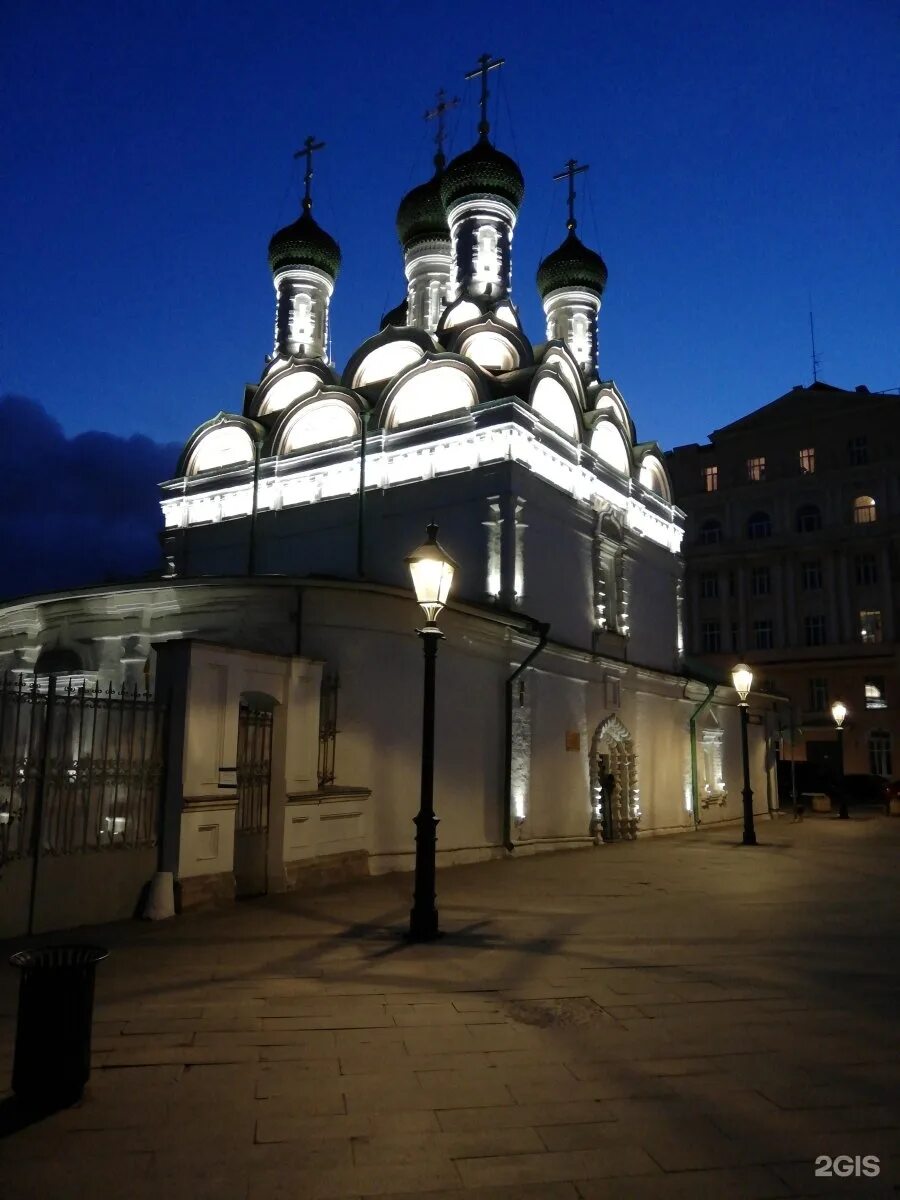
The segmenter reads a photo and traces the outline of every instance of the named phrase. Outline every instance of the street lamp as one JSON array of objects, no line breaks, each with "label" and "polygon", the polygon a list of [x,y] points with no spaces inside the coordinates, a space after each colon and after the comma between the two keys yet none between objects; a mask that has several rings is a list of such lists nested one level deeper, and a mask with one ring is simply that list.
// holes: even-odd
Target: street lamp
[{"label": "street lamp", "polygon": [[749,709],[747,698],[751,689],[753,678],[752,669],[744,663],[740,663],[732,669],[733,685],[739,696],[739,705],[741,716],[741,731],[743,770],[743,816],[744,820],[743,845],[756,845],[757,841],[754,826],[752,803],[753,797],[750,781],[749,750],[748,743]]},{"label": "street lamp", "polygon": [[[838,752],[838,769],[842,780],[844,775],[843,727],[848,711],[846,706],[841,700],[835,700],[831,706],[831,711],[837,730]],[[840,784],[839,807],[839,819],[849,819],[846,794],[843,784]]]},{"label": "street lamp", "polygon": [[413,906],[410,913],[409,939],[416,941],[428,941],[439,934],[435,887],[436,861],[436,827],[438,822],[434,815],[433,797],[435,701],[435,674],[437,643],[444,636],[434,622],[446,603],[457,565],[436,541],[437,527],[433,522],[427,527],[428,539],[405,559],[409,567],[417,600],[426,615],[427,624],[416,632],[423,642],[424,660],[424,686],[420,809],[414,820],[416,831],[415,876]]}]

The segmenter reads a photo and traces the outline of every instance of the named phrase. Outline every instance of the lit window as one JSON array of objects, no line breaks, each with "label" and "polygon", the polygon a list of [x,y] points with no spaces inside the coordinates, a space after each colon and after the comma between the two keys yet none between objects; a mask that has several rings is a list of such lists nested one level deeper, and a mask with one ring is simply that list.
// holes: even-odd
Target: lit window
[{"label": "lit window", "polygon": [[752,539],[765,538],[771,536],[772,530],[771,518],[767,513],[761,512],[755,512],[748,518],[747,529],[747,536]]},{"label": "lit window", "polygon": [[826,644],[826,627],[824,615],[809,615],[804,618],[804,626],[805,644],[808,646],[817,646]]},{"label": "lit window", "polygon": [[815,448],[807,448],[799,450],[799,460],[801,473],[806,474],[812,474],[815,470]]},{"label": "lit window", "polygon": [[822,566],[820,561],[808,561],[801,564],[801,583],[803,591],[817,591],[822,589],[823,583],[823,579]]},{"label": "lit window", "polygon": [[756,597],[769,595],[771,588],[771,577],[769,567],[763,566],[752,568],[751,577],[751,589],[752,595]]},{"label": "lit window", "polygon": [[747,459],[747,475],[749,480],[754,481],[764,481],[766,477],[766,462],[765,457],[756,457]]},{"label": "lit window", "polygon": [[711,519],[704,522],[701,526],[699,532],[699,538],[700,544],[706,545],[719,543],[722,539],[722,524],[717,520]]},{"label": "lit window", "polygon": [[714,572],[703,572],[700,577],[700,585],[701,597],[705,599],[711,599],[718,598],[719,592],[718,581],[718,574]]},{"label": "lit window", "polygon": [[868,461],[868,454],[867,439],[865,435],[849,438],[848,445],[848,458],[850,465],[865,465]]},{"label": "lit window", "polygon": [[879,577],[877,561],[874,554],[862,554],[855,557],[856,584],[860,585],[869,585],[877,583]]},{"label": "lit window", "polygon": [[802,533],[809,532],[814,532],[820,530],[822,526],[821,513],[818,507],[814,505],[804,505],[799,508],[797,512],[797,531]]},{"label": "lit window", "polygon": [[717,466],[709,466],[704,468],[702,474],[705,491],[712,492],[718,490],[718,470]]},{"label": "lit window", "polygon": [[721,637],[720,626],[718,622],[710,621],[706,621],[701,624],[701,628],[702,648],[704,653],[716,653],[720,651],[721,647]]},{"label": "lit window", "polygon": [[854,499],[853,510],[853,515],[854,523],[861,525],[861,524],[874,523],[877,519],[877,509],[875,500],[871,497],[867,496],[861,496]]},{"label": "lit window", "polygon": [[753,625],[754,648],[758,650],[765,650],[773,648],[773,623],[770,619],[754,620]]},{"label": "lit window", "polygon": [[866,677],[864,687],[866,709],[883,709],[887,707],[885,696],[885,683],[883,677]]},{"label": "lit window", "polygon": [[882,625],[881,612],[877,610],[861,610],[859,616],[860,639],[865,643],[880,643],[882,639]]},{"label": "lit window", "polygon": [[868,738],[870,769],[871,774],[889,777],[893,774],[892,767],[891,736],[889,732],[881,730],[872,730]]},{"label": "lit window", "polygon": [[809,678],[808,685],[809,710],[816,713],[825,712],[828,707],[828,691],[827,680],[823,678]]}]

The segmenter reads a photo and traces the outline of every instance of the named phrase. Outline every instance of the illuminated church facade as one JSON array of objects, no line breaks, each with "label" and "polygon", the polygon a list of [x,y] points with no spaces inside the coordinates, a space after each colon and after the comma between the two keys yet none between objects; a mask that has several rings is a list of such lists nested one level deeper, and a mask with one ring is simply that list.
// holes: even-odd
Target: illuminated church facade
[{"label": "illuminated church facade", "polygon": [[[369,872],[411,867],[418,792],[421,660],[406,558],[432,520],[459,567],[441,625],[446,637],[439,655],[435,796],[439,864],[690,828],[740,816],[740,733],[732,687],[695,677],[684,663],[682,625],[684,515],[674,504],[662,452],[654,441],[640,441],[621,391],[598,370],[598,327],[607,279],[607,265],[577,237],[574,207],[575,162],[568,164],[569,212],[565,239],[536,269],[546,326],[535,344],[522,326],[512,292],[514,232],[525,189],[519,166],[491,142],[484,107],[475,144],[447,162],[439,135],[434,174],[402,199],[396,221],[407,294],[340,370],[328,358],[330,306],[340,304],[338,243],[312,217],[312,140],[307,140],[305,192],[299,218],[271,238],[268,255],[275,292],[274,342],[258,382],[245,388],[242,409],[213,415],[187,441],[175,477],[162,485],[164,572],[155,583],[25,600],[0,611],[0,649],[5,667],[32,672],[49,646],[70,646],[79,659],[71,674],[104,680],[139,677],[145,657],[158,688],[194,663],[189,705],[204,696],[185,746],[202,726],[207,750],[185,753],[177,844],[168,859],[189,893],[228,892],[236,867],[235,800],[220,783],[239,753],[238,705],[267,692],[282,714],[274,734],[266,874],[269,891],[291,886],[292,861],[364,854]],[[758,812],[774,804],[765,700],[757,698],[751,730],[752,775]],[[340,681],[333,772],[315,772],[321,678]],[[296,815],[316,805],[314,838]]]}]

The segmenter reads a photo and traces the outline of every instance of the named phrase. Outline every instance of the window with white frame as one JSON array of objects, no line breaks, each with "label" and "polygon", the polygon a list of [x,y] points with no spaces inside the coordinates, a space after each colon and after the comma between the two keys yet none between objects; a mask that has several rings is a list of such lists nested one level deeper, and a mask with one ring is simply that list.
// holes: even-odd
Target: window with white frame
[{"label": "window with white frame", "polygon": [[766,596],[770,594],[771,588],[771,574],[769,566],[758,566],[751,569],[751,594],[755,597]]},{"label": "window with white frame", "polygon": [[799,460],[800,470],[802,474],[811,474],[815,472],[815,449],[810,447],[799,450]]},{"label": "window with white frame", "polygon": [[868,737],[869,761],[871,774],[889,777],[893,774],[892,767],[892,751],[891,736],[889,732],[882,730],[872,730]]},{"label": "window with white frame", "polygon": [[868,461],[868,454],[867,437],[864,435],[859,435],[848,440],[848,458],[850,465],[865,465]]},{"label": "window with white frame", "polygon": [[882,613],[878,610],[861,610],[859,614],[859,622],[860,638],[862,642],[871,644],[880,643],[882,639]]},{"label": "window with white frame", "polygon": [[877,519],[877,510],[876,501],[870,496],[858,496],[853,503],[853,520],[855,524],[859,525],[875,523]]},{"label": "window with white frame", "polygon": [[879,579],[878,564],[874,554],[861,554],[856,556],[855,561],[856,584],[861,586],[877,584]]},{"label": "window with white frame", "polygon": [[713,492],[718,490],[718,467],[714,465],[702,468],[702,477],[704,485],[705,492]]},{"label": "window with white frame", "polygon": [[700,576],[700,590],[701,598],[706,599],[714,599],[719,597],[719,581],[717,572],[702,572]]},{"label": "window with white frame", "polygon": [[809,678],[808,685],[808,697],[809,711],[815,713],[823,713],[828,709],[829,696],[827,679],[821,677]]},{"label": "window with white frame", "polygon": [[707,800],[716,800],[723,801],[727,794],[724,777],[723,760],[723,751],[724,731],[719,728],[707,728],[701,732],[701,755],[703,770],[703,794]]},{"label": "window with white frame", "polygon": [[753,621],[753,630],[754,648],[758,650],[763,650],[772,649],[774,642],[774,631],[772,619],[761,619]]},{"label": "window with white frame", "polygon": [[882,709],[887,707],[885,695],[885,682],[884,677],[876,676],[869,676],[865,678],[864,687],[865,708],[870,710],[875,709]]},{"label": "window with white frame", "polygon": [[748,458],[746,462],[747,478],[751,481],[760,482],[765,480],[766,476],[766,460],[764,456]]},{"label": "window with white frame", "polygon": [[804,638],[806,646],[818,646],[826,644],[826,624],[824,615],[817,614],[804,616]]},{"label": "window with white frame", "polygon": [[701,634],[702,648],[704,653],[715,653],[721,651],[721,631],[719,622],[715,621],[706,621],[701,623]]},{"label": "window with white frame", "polygon": [[801,563],[801,586],[804,591],[818,591],[822,589],[823,585],[823,574],[821,561],[815,560]]}]

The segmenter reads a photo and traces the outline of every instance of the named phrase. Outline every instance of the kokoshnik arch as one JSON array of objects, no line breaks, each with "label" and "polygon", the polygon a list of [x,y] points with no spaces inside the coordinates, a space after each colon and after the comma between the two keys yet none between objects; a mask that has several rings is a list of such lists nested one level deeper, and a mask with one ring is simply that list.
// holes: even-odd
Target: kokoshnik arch
[{"label": "kokoshnik arch", "polygon": [[[599,320],[608,277],[605,262],[577,236],[575,181],[584,168],[571,159],[558,177],[569,185],[565,237],[536,269],[547,326],[537,344],[524,331],[513,296],[513,244],[526,184],[516,162],[492,143],[486,115],[487,67],[482,66],[482,110],[476,143],[448,162],[444,154],[441,104],[433,175],[401,199],[396,220],[407,293],[340,370],[329,356],[330,305],[340,303],[341,247],[313,218],[312,158],[323,146],[308,138],[301,215],[268,242],[275,297],[274,340],[258,381],[245,387],[242,405],[201,424],[184,447],[176,477],[162,484],[164,568],[155,582],[34,598],[0,608],[0,666],[37,677],[47,648],[71,650],[70,681],[144,679],[187,696],[183,777],[169,787],[164,859],[182,883],[182,896],[231,893],[251,837],[221,780],[232,779],[248,695],[270,694],[271,755],[271,808],[253,816],[253,836],[265,837],[265,870],[254,869],[271,891],[290,886],[296,861],[351,853],[373,872],[411,866],[419,762],[420,664],[404,558],[433,519],[459,568],[445,613],[435,771],[439,863],[541,849],[579,846],[739,817],[740,738],[731,682],[696,678],[683,656],[683,513],[675,506],[660,447],[641,440],[617,385],[599,370]],[[773,772],[762,718],[751,726],[753,789],[764,812]],[[340,690],[340,710],[319,724],[317,680],[323,676]],[[331,767],[316,780],[315,753],[321,727],[331,730]],[[305,812],[321,813],[317,835]]]}]

